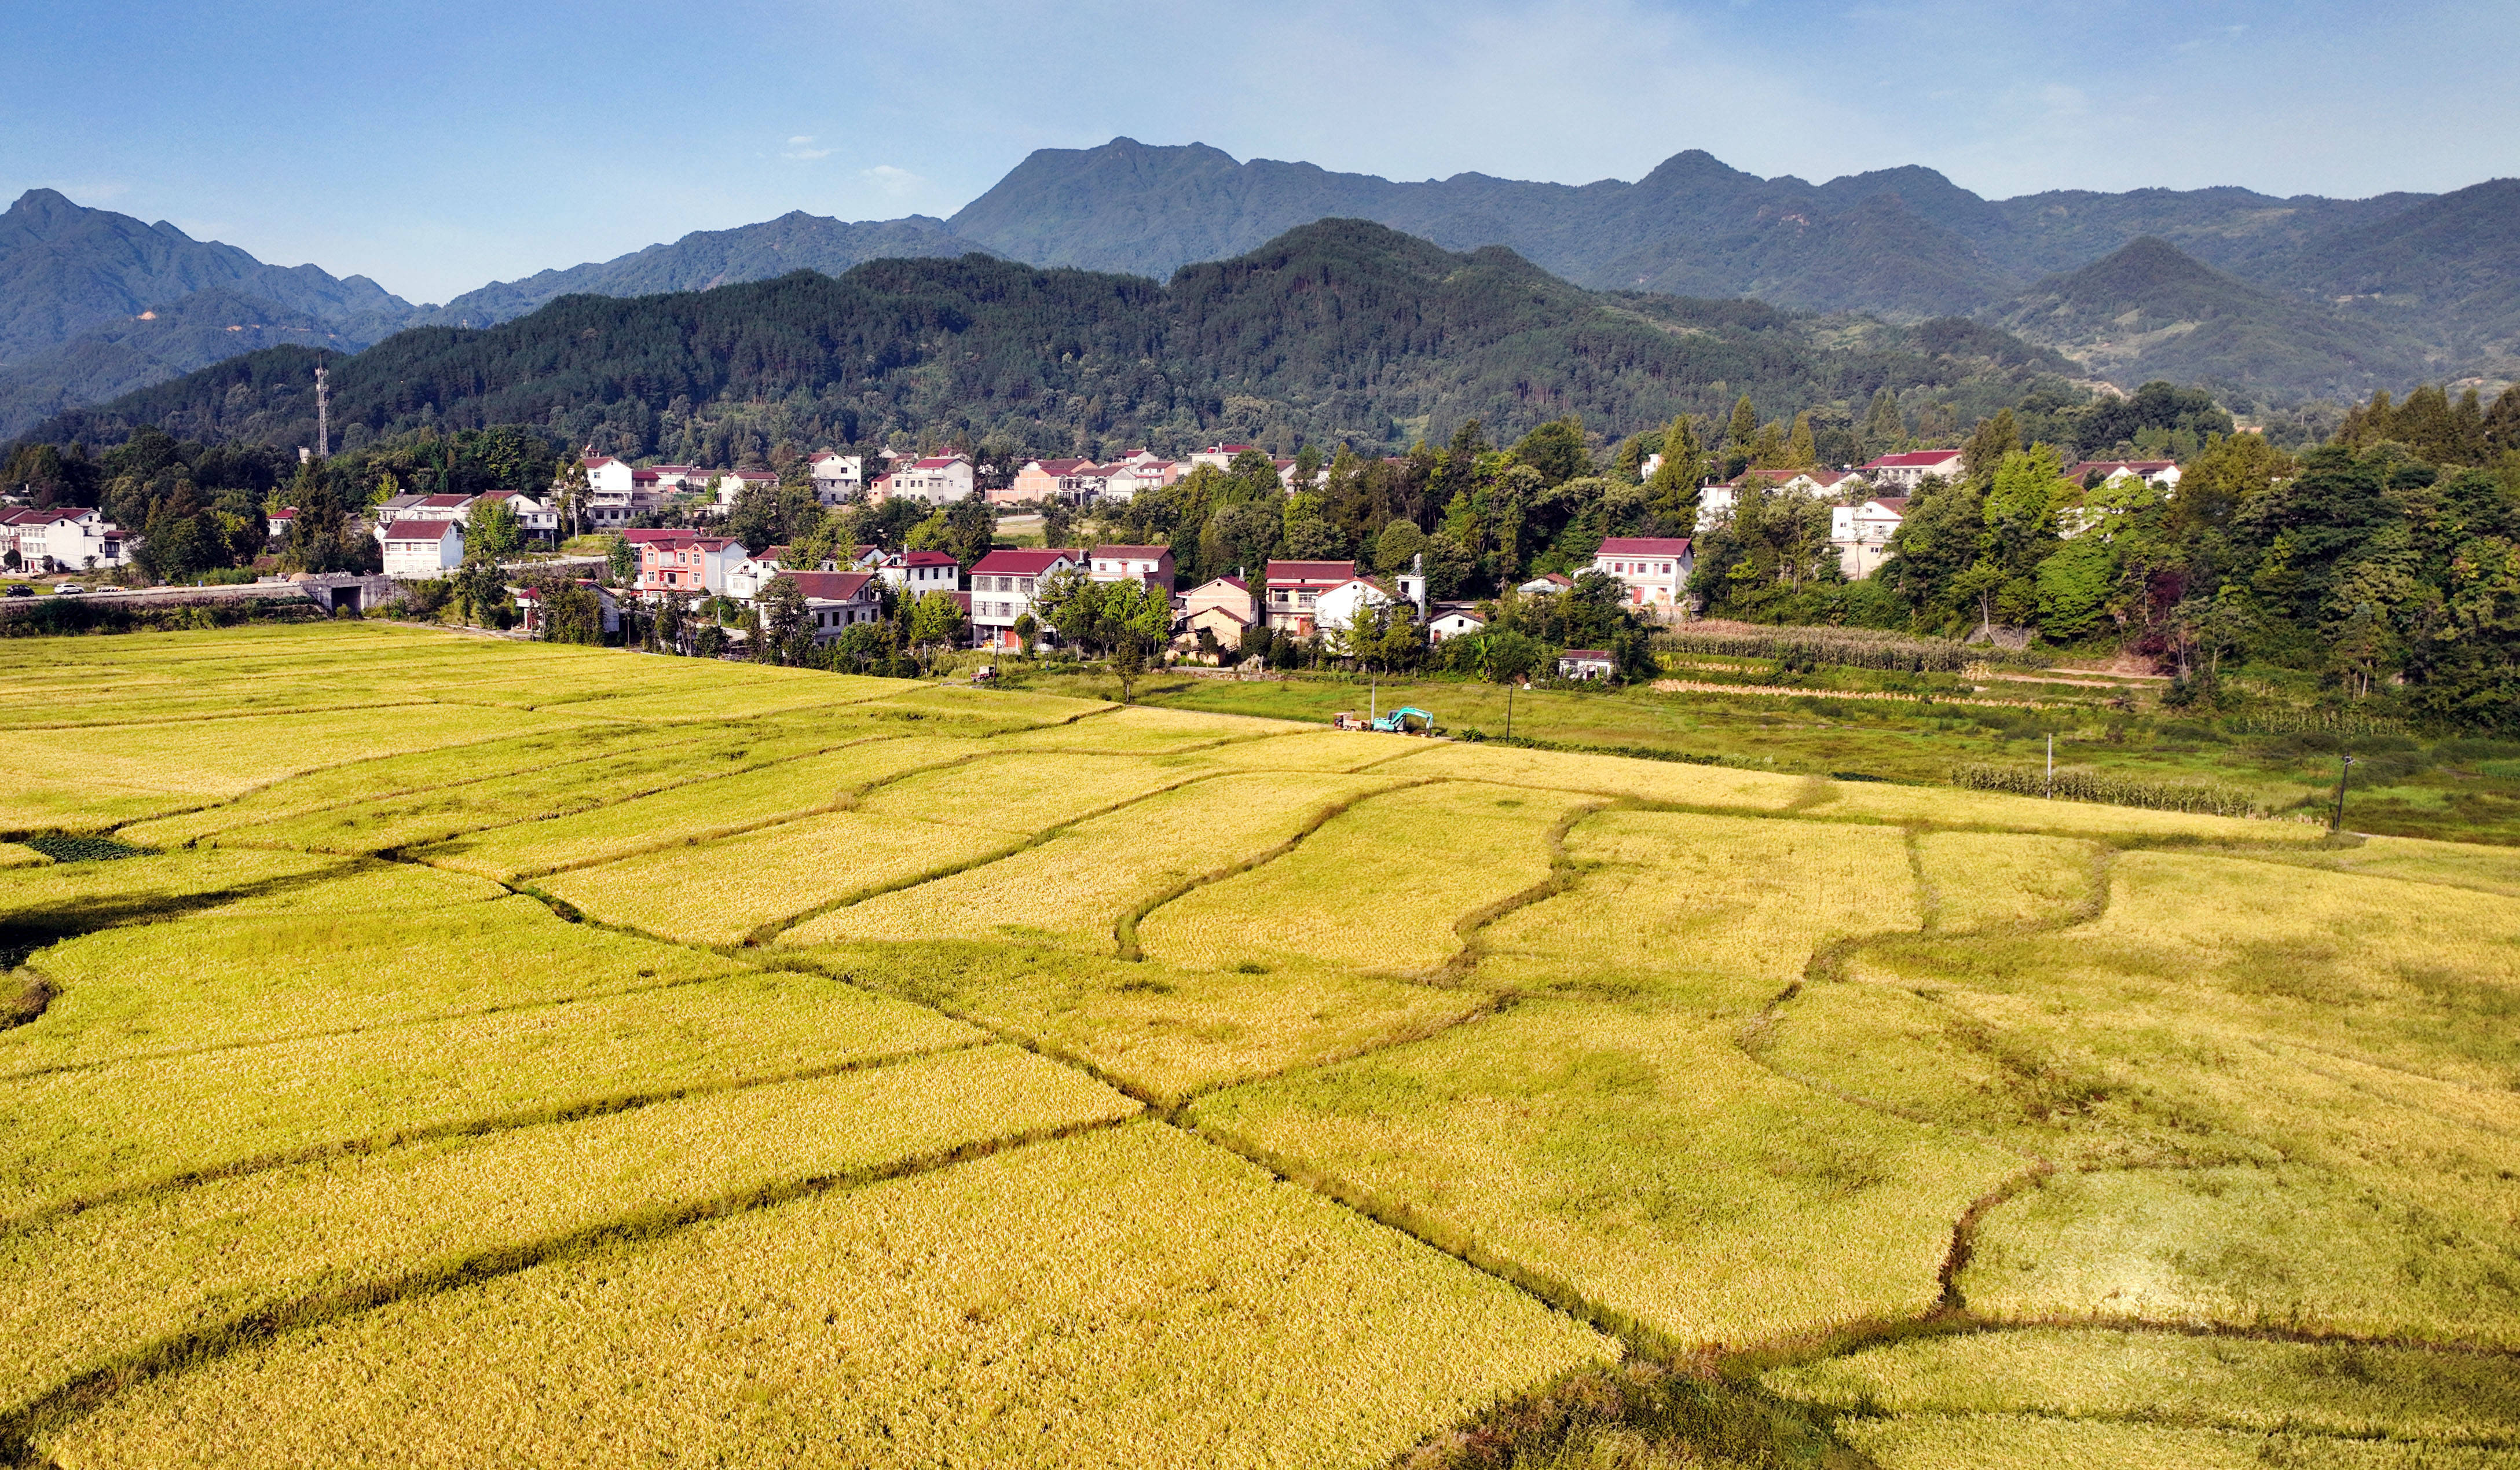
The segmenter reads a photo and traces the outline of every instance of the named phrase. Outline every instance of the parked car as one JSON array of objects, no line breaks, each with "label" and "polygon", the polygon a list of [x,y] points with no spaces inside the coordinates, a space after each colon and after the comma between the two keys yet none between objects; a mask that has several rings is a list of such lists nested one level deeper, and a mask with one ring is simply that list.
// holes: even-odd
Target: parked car
[{"label": "parked car", "polygon": [[84,593],[86,589],[81,584],[66,583],[55,584],[52,590],[57,595],[72,595]]},{"label": "parked car", "polygon": [[16,583],[9,586],[3,595],[12,598],[19,598],[29,597],[33,595],[33,589],[30,585],[23,583]]}]

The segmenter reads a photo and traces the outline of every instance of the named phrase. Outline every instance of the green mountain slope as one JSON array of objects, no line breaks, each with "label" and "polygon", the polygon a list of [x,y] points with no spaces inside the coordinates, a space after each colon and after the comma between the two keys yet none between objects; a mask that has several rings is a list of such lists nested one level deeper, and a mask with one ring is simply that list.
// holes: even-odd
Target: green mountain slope
[{"label": "green mountain slope", "polygon": [[2440,369],[2441,361],[2404,332],[2344,319],[2312,303],[2268,292],[2196,261],[2163,241],[2144,238],[2078,271],[2049,278],[2012,302],[1999,317],[2002,326],[2032,340],[2055,346],[2098,376],[2128,385],[2155,379],[2234,385],[2261,393],[2360,396],[2375,387],[2416,381]]},{"label": "green mountain slope", "polygon": [[0,440],[12,436],[57,413],[117,397],[242,354],[286,343],[349,352],[369,345],[370,338],[337,324],[222,289],[199,291],[131,319],[115,318],[0,371]]},{"label": "green mountain slope", "polygon": [[[898,430],[1006,435],[1036,449],[1150,443],[1177,450],[1222,435],[1395,447],[1476,417],[1506,434],[1571,412],[1614,433],[1658,423],[1678,410],[1721,414],[1745,390],[1771,414],[1832,401],[1856,411],[1882,385],[1977,412],[2013,400],[2033,376],[2068,365],[1993,333],[1819,321],[1739,303],[1597,297],[1498,247],[1461,255],[1368,221],[1309,224],[1240,257],[1185,269],[1167,286],[1138,277],[1027,267],[986,257],[875,261],[834,278],[804,271],[770,282],[633,299],[573,295],[492,330],[414,329],[337,364],[335,413],[341,443],[417,427],[534,423],[631,452],[691,453],[692,435],[739,431],[791,439],[864,442]],[[35,438],[107,442],[152,423],[187,437],[294,444],[311,436],[310,353],[284,348],[250,355],[40,426]]]},{"label": "green mountain slope", "polygon": [[2520,376],[2520,179],[2498,179],[2421,201],[2387,219],[2314,236],[2267,262],[2266,279],[2311,297],[2327,299],[2349,316],[2381,327],[2443,336],[2453,357],[2509,377]]}]

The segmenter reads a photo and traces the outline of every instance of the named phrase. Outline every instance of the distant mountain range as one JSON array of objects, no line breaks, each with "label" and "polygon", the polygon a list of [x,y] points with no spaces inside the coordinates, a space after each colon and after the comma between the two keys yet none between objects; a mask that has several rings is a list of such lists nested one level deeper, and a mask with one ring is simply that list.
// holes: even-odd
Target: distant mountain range
[{"label": "distant mountain range", "polygon": [[[1460,251],[1500,244],[1569,282],[1592,289],[1758,300],[1808,311],[1870,313],[1898,323],[1954,315],[2002,325],[2125,386],[2161,375],[2242,397],[2340,396],[2437,379],[2520,377],[2520,180],[2494,180],[2447,195],[2392,194],[2362,200],[2272,197],[2237,188],[2048,193],[1991,201],[1918,166],[1811,182],[1742,173],[1696,150],[1675,156],[1641,180],[1570,186],[1463,174],[1413,184],[1274,160],[1239,161],[1203,144],[1157,148],[1122,137],[1094,150],[1039,150],[955,216],[849,223],[800,212],[472,290],[441,306],[412,306],[364,278],[266,265],[240,249],[32,190],[0,219],[0,436],[22,429],[34,414],[202,365],[186,354],[259,346],[248,330],[321,331],[348,349],[410,326],[493,326],[568,293],[634,295],[771,279],[800,268],[836,274],[869,260],[990,253],[1020,262],[1166,278],[1186,264],[1238,256],[1299,225],[1327,218],[1370,219]],[[154,307],[159,321],[240,317],[177,347],[172,332],[130,334],[129,324]]]}]

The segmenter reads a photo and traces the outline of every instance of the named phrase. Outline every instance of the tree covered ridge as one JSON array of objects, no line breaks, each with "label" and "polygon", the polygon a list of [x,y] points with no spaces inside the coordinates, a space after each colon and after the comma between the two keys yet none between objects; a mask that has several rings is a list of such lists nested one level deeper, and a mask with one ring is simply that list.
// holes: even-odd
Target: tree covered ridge
[{"label": "tree covered ridge", "polygon": [[[1300,228],[1242,257],[1185,268],[1171,283],[1071,270],[1041,270],[984,256],[868,262],[834,279],[806,271],[757,284],[645,298],[566,297],[497,329],[415,329],[334,365],[336,440],[353,447],[405,432],[528,423],[608,452],[731,464],[780,443],[1001,439],[1028,453],[1097,453],[1151,444],[1177,452],[1224,435],[1289,450],[1300,441],[1397,450],[1474,419],[1512,434],[1570,413],[1624,432],[1684,413],[1720,414],[1745,391],[1772,413],[1829,403],[1850,414],[1887,385],[1921,414],[1936,405],[1963,423],[2015,400],[2034,379],[2071,366],[2003,335],[1949,323],[1906,328],[1813,319],[1719,302],[1595,297],[1497,246],[1460,255],[1374,224],[1337,219]],[[313,353],[275,351],[248,356],[41,425],[30,438],[101,445],[153,423],[185,440],[311,443]]]}]

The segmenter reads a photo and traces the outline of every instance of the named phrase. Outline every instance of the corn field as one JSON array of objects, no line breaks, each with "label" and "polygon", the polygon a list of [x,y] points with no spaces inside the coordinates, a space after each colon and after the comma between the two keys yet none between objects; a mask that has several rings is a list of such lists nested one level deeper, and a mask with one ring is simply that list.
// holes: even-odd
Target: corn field
[{"label": "corn field", "polygon": [[1958,641],[1861,628],[1815,626],[1768,626],[1711,620],[1678,625],[1657,640],[1660,647],[1685,653],[1774,660],[1795,665],[1830,665],[1907,673],[1960,673],[1973,663],[1997,663],[2008,666],[2043,667],[2049,661],[2043,655],[1966,645]]},{"label": "corn field", "polygon": [[2256,816],[2258,806],[2249,791],[2224,783],[2139,777],[2080,767],[2057,767],[2051,778],[2043,767],[1965,762],[1952,768],[1952,784],[1967,789],[2225,817]]}]

